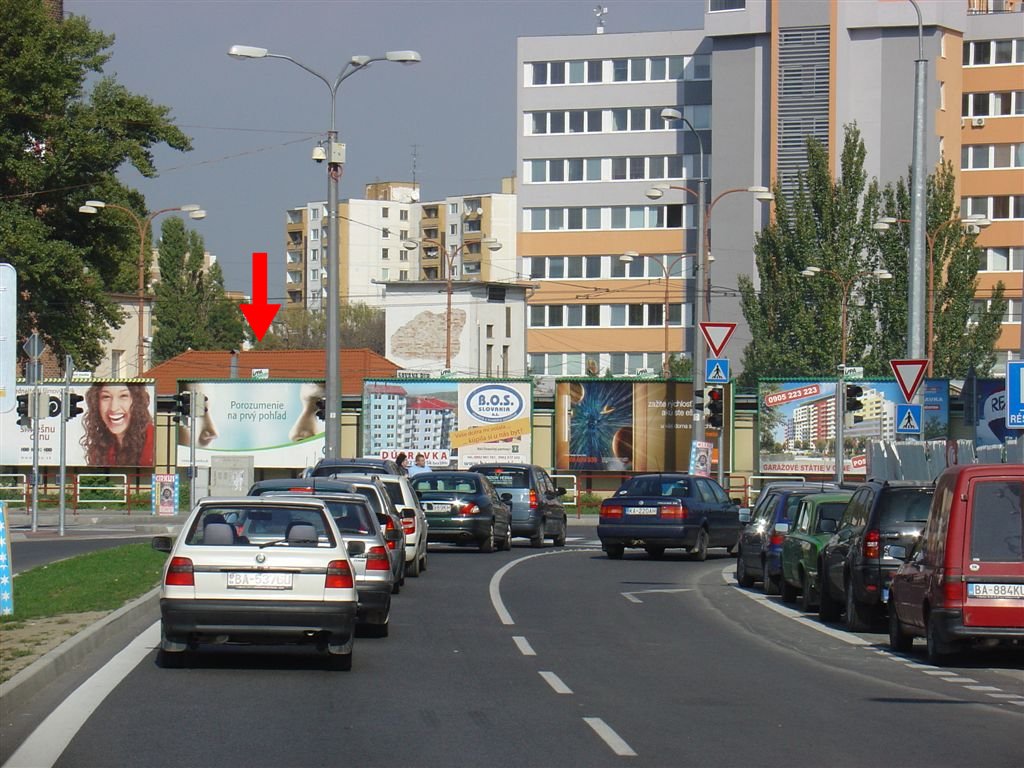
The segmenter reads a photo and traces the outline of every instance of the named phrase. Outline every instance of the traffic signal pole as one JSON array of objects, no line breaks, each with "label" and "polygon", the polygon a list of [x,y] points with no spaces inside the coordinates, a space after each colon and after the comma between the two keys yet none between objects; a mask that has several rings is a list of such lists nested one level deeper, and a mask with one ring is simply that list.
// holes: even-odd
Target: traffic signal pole
[{"label": "traffic signal pole", "polygon": [[835,479],[837,484],[842,484],[844,477],[844,440],[846,387],[845,382],[845,365],[840,365],[836,390],[835,403],[836,418],[835,441]]},{"label": "traffic signal pole", "polygon": [[58,519],[60,536],[65,536],[66,490],[66,424],[70,416],[69,392],[73,373],[73,358],[67,354],[65,361],[65,380],[61,398],[59,455],[60,455],[59,484],[59,515]]}]

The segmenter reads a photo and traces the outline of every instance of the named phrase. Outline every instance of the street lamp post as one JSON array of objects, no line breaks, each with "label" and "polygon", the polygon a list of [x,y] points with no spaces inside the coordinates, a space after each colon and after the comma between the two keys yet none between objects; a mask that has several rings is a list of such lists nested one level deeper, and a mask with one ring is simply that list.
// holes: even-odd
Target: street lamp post
[{"label": "street lamp post", "polygon": [[145,255],[145,243],[147,231],[156,217],[166,213],[175,212],[188,213],[190,219],[199,220],[205,218],[206,212],[199,205],[193,204],[164,208],[151,213],[143,218],[127,207],[98,200],[89,200],[79,208],[79,213],[95,215],[102,209],[107,208],[119,211],[129,216],[136,225],[139,239],[139,250],[137,262],[138,276],[137,298],[138,304],[137,376],[141,376],[145,369],[145,325],[144,321],[145,299],[145,274],[147,263]]},{"label": "street lamp post", "polygon": [[813,277],[819,274],[824,274],[833,278],[841,289],[841,310],[840,317],[841,351],[840,363],[837,367],[838,371],[834,410],[836,414],[835,443],[834,449],[835,459],[835,478],[837,483],[842,483],[844,475],[844,452],[843,448],[845,425],[845,376],[848,338],[847,321],[849,295],[853,287],[858,281],[871,277],[878,279],[892,279],[892,274],[882,269],[857,272],[847,277],[837,271],[816,266],[809,266],[799,274],[806,277]]},{"label": "street lamp post", "polygon": [[337,141],[336,118],[336,96],[341,83],[354,74],[365,69],[373,62],[384,61],[412,64],[421,61],[420,53],[411,50],[389,51],[382,56],[354,55],[346,62],[332,84],[326,77],[290,56],[272,53],[265,48],[243,45],[232,45],[227,54],[237,59],[274,58],[289,61],[323,82],[330,92],[330,129],[327,135],[328,187],[328,284],[325,389],[326,400],[325,441],[325,458],[340,458],[341,426],[339,410],[341,403],[339,318],[341,251],[338,233],[338,190],[342,167],[345,161],[345,146]]},{"label": "street lamp post", "polygon": [[[983,215],[975,215],[966,219],[952,218],[941,223],[931,232],[925,232],[928,253],[927,312],[927,323],[926,352],[928,361],[927,374],[930,378],[933,374],[934,352],[934,282],[935,248],[938,236],[942,229],[953,224],[958,224],[970,227],[984,228],[990,225],[991,221]],[[892,224],[899,223],[912,224],[911,220],[886,216],[879,219],[872,227],[878,231],[887,231]]]},{"label": "street lamp post", "polygon": [[[681,254],[666,265],[660,258],[655,261],[662,271],[665,283],[663,317],[664,343],[662,374],[666,379],[670,377],[670,355],[669,332],[670,280],[673,271],[678,264],[682,263],[687,255]],[[620,262],[627,264],[640,257],[639,253],[635,251],[627,251],[619,257]]]},{"label": "street lamp post", "polygon": [[927,61],[924,56],[923,35],[923,22],[920,8],[916,0],[909,0],[916,12],[918,21],[918,57],[915,61],[914,99],[910,202],[910,214],[911,224],[908,281],[908,359],[919,359],[924,352],[924,330],[921,316],[925,299],[925,292],[922,278],[924,270],[924,241],[926,233],[926,211],[925,124]]},{"label": "street lamp post", "polygon": [[[453,288],[453,276],[455,264],[459,256],[470,243],[466,242],[454,245],[448,251],[440,241],[429,239],[416,240],[410,239],[402,243],[410,250],[418,248],[425,244],[437,246],[445,270],[446,292],[446,319],[445,370],[451,371],[452,302]],[[485,237],[478,241],[471,241],[483,243],[491,252],[501,250],[502,244],[495,238]]]}]

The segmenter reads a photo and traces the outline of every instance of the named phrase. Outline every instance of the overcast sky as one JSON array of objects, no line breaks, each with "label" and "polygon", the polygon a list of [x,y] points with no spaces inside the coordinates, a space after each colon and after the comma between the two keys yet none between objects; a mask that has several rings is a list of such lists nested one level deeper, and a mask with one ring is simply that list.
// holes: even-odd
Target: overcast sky
[{"label": "overcast sky", "polygon": [[[500,178],[515,175],[515,40],[520,36],[590,34],[596,30],[595,0],[420,0],[416,1],[290,0],[64,0],[65,13],[88,17],[92,27],[116,36],[106,71],[129,89],[170,108],[176,124],[192,137],[193,151],[184,154],[162,148],[155,154],[160,176],[148,181],[133,171],[123,173],[124,180],[144,193],[150,210],[196,202],[209,213],[203,222],[191,222],[223,266],[228,289],[251,292],[251,252],[270,253],[270,299],[283,297],[284,210],[327,197],[326,168],[311,161],[311,150],[331,125],[328,87],[286,60],[234,60],[225,54],[233,43],[254,45],[292,56],[333,81],[352,54],[379,55],[388,50],[413,49],[422,53],[422,63],[410,66],[379,62],[347,80],[338,91],[337,126],[348,153],[339,197],[362,197],[365,182],[412,179],[414,159],[423,200],[500,191]],[[606,1],[605,32],[631,32],[694,28],[702,24],[703,0]]]}]

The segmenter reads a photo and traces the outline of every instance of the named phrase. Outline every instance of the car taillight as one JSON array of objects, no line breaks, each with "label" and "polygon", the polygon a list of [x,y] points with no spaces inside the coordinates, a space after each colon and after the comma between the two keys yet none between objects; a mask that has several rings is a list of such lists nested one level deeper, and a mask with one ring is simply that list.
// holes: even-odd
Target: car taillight
[{"label": "car taillight", "polygon": [[783,534],[776,533],[772,533],[770,537],[770,546],[778,547],[783,545],[785,537]]},{"label": "car taillight", "polygon": [[371,571],[388,571],[390,568],[390,559],[384,546],[377,545],[371,547],[367,553],[366,558],[366,570]]},{"label": "car taillight", "polygon": [[194,577],[193,564],[191,559],[182,557],[173,557],[168,568],[165,579],[165,585],[172,586],[194,586]]},{"label": "car taillight", "polygon": [[623,506],[610,505],[608,506],[603,506],[600,508],[599,515],[601,519],[615,519],[622,518],[623,514]]},{"label": "car taillight", "polygon": [[942,593],[947,607],[954,608],[962,604],[965,599],[965,584],[961,578],[951,579],[944,578],[942,585]]},{"label": "car taillight", "polygon": [[410,518],[403,518],[403,529],[406,535],[414,535],[416,530],[416,521],[414,516]]},{"label": "car taillight", "polygon": [[480,512],[480,508],[475,504],[471,502],[468,502],[460,508],[456,515],[461,516],[472,516],[477,514]]},{"label": "car taillight", "polygon": [[538,499],[537,494],[535,490],[531,489],[529,493],[529,509],[536,509],[538,505]]},{"label": "car taillight", "polygon": [[350,589],[354,587],[354,583],[351,570],[348,562],[344,560],[333,560],[328,563],[325,581],[325,588],[332,589]]},{"label": "car taillight", "polygon": [[686,519],[688,512],[687,508],[683,505],[679,504],[670,504],[659,507],[659,510],[661,519],[670,519],[681,520]]},{"label": "car taillight", "polygon": [[880,534],[878,530],[871,530],[866,533],[863,544],[862,550],[862,554],[865,559],[878,559],[880,556]]},{"label": "car taillight", "polygon": [[[392,518],[388,515],[385,531],[395,531],[396,527]],[[397,541],[389,540],[388,539],[387,544],[388,549],[395,549]]]}]

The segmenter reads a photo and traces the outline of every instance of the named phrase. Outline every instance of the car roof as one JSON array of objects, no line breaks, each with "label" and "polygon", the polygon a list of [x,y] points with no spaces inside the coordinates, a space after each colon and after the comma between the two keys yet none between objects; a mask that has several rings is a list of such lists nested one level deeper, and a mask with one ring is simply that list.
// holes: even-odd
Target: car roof
[{"label": "car roof", "polygon": [[343,480],[338,480],[328,477],[312,477],[308,478],[282,478],[257,481],[249,488],[249,495],[254,496],[263,495],[268,492],[280,491],[284,492],[294,488],[309,488],[318,492],[322,491],[347,492],[351,490],[350,484]]},{"label": "car roof", "polygon": [[271,506],[279,504],[280,499],[287,497],[288,503],[304,504],[316,506],[322,506],[321,502],[311,495],[280,493],[282,494],[272,494],[273,498],[266,496],[214,497],[204,497],[197,502],[197,506],[227,505],[232,506]]}]

